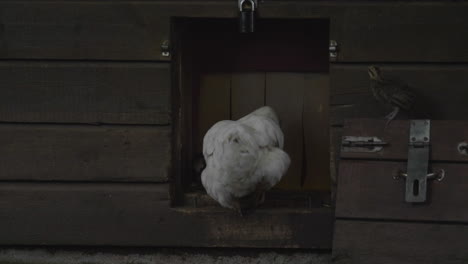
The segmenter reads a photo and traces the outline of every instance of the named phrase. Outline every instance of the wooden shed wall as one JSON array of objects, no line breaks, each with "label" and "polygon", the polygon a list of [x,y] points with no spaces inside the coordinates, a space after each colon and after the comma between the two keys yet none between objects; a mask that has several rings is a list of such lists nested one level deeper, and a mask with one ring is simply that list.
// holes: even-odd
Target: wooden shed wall
[{"label": "wooden shed wall", "polygon": [[[0,181],[0,244],[207,246],[279,247],[330,248],[333,211],[283,213],[279,212],[260,212],[256,217],[245,220],[227,216],[224,210],[207,219],[205,212],[170,209],[168,195],[171,164],[171,114],[178,114],[171,111],[171,57],[162,56],[160,43],[171,38],[171,20],[177,17],[237,17],[236,1],[24,1],[0,1],[0,135]],[[348,117],[375,117],[384,112],[370,100],[365,70],[368,64],[380,64],[384,71],[408,81],[428,97],[437,118],[465,118],[468,107],[460,98],[467,98],[466,77],[468,57],[468,3],[439,1],[412,2],[392,1],[267,1],[261,3],[259,18],[326,18],[330,20],[330,37],[339,43],[338,59],[330,66],[331,102],[332,168],[344,119]],[[272,228],[258,229],[267,218]],[[312,219],[319,227],[309,226]]]}]

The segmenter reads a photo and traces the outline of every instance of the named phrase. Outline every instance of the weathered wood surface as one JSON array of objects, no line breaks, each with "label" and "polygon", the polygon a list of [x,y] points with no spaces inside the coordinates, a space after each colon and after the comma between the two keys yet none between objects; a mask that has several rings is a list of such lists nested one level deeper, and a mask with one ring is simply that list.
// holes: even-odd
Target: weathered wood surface
[{"label": "weathered wood surface", "polygon": [[303,173],[305,176],[301,184],[305,189],[326,190],[330,190],[330,147],[329,118],[329,91],[330,91],[328,74],[305,74],[304,101],[303,114],[302,118],[304,143],[304,160]]},{"label": "weathered wood surface", "polygon": [[[364,119],[349,119],[345,121],[343,136],[376,136],[389,144],[380,151],[375,153],[363,152],[341,152],[341,158],[369,159],[390,160],[406,160],[408,155],[408,148],[410,124],[410,120],[394,120],[385,128],[386,120]],[[430,160],[435,161],[447,161],[468,162],[468,155],[460,154],[458,146],[461,142],[468,142],[468,121],[444,120],[431,120],[430,139],[431,149]]]},{"label": "weathered wood surface", "polygon": [[162,42],[170,39],[170,18],[176,16],[227,17],[237,17],[236,3],[212,3],[212,8],[208,7],[206,2],[195,1],[189,2],[164,1],[147,2],[123,1],[115,2],[89,1],[58,2],[42,1],[8,1],[0,3],[0,11],[2,15],[2,33],[0,45],[0,58],[51,59],[81,59],[104,60],[167,60],[171,58],[162,56],[160,47]]},{"label": "weathered wood surface", "polygon": [[331,248],[333,210],[328,209],[292,210],[260,210],[249,216],[241,217],[236,213],[221,209],[204,211],[199,209],[187,208],[175,209],[169,208],[168,184],[31,184],[5,183],[0,185],[0,244],[5,245],[73,245],[140,246],[187,246],[210,247],[253,247],[276,248],[320,248],[327,249]]},{"label": "weathered wood surface", "polygon": [[335,236],[333,244],[333,251],[332,262],[338,264],[424,264],[429,263],[462,264],[467,262],[468,258],[468,253],[466,249],[468,233],[468,226],[464,225],[413,223],[370,222],[356,221],[337,220],[335,227]]},{"label": "weathered wood surface", "polygon": [[304,157],[304,146],[303,115],[305,80],[305,75],[300,73],[266,73],[266,105],[271,106],[277,114],[280,121],[281,128],[284,134],[284,151],[288,153],[291,159],[291,163],[287,172],[277,186],[277,188],[292,189],[300,188],[304,177],[303,173]]},{"label": "weathered wood surface", "polygon": [[[273,189],[265,193],[265,201],[260,205],[259,209],[270,209],[272,210],[284,208],[293,209],[308,209],[319,208],[330,205],[330,193],[327,191],[299,191],[295,190],[291,191]],[[184,207],[189,207],[206,209],[219,207],[219,203],[207,195],[205,191],[199,191],[195,192],[189,192],[184,194]]]},{"label": "weathered wood surface", "polygon": [[233,73],[231,81],[231,118],[235,120],[239,119],[257,109],[260,107],[265,105],[265,100],[266,84],[265,77],[266,73]]},{"label": "weathered wood surface", "polygon": [[399,170],[406,171],[406,162],[374,161],[353,161],[341,160],[339,170],[338,193],[336,205],[336,217],[343,218],[361,218],[403,220],[428,221],[468,222],[468,212],[466,208],[468,181],[466,174],[468,164],[436,163],[431,164],[432,170],[444,169],[446,174],[442,182],[428,180],[428,202],[423,204],[413,204],[405,202],[405,181],[392,179]]},{"label": "weathered wood surface", "polygon": [[0,125],[0,181],[102,181],[163,182],[168,181],[171,157],[171,129],[167,126],[162,127],[144,126],[91,126],[69,125]]},{"label": "weathered wood surface", "polygon": [[[237,18],[237,3],[230,1],[156,1],[149,2],[122,1],[110,3],[99,1],[73,1],[61,2],[39,1],[5,1],[0,4],[0,10],[2,14],[2,36],[0,40],[0,58],[69,59],[137,60],[170,60],[170,57],[162,57],[160,45],[163,41],[170,38],[170,25],[172,17],[204,17]],[[340,46],[338,61],[347,62],[379,61],[440,62],[468,62],[467,43],[468,18],[464,15],[468,12],[468,4],[461,2],[412,2],[403,4],[392,2],[373,3],[368,2],[322,1],[269,1],[261,4],[258,15],[262,18],[321,18],[330,19],[330,38],[337,40]]]},{"label": "weathered wood surface", "polygon": [[[423,118],[453,120],[459,119],[465,121],[468,117],[468,110],[465,101],[460,98],[468,98],[468,78],[468,67],[464,65],[425,65],[421,64],[407,65],[392,65],[381,65],[382,74],[385,78],[399,81],[408,85],[417,95],[415,107],[411,113],[402,113],[396,118]],[[348,118],[382,118],[391,111],[391,108],[383,106],[372,97],[367,69],[372,64],[360,65],[352,65],[336,64],[331,67],[330,75],[331,81],[331,117],[330,121],[332,125],[342,125],[344,120]]]},{"label": "weathered wood surface", "polygon": [[231,115],[231,75],[227,74],[201,75],[198,94],[195,97],[199,100],[195,104],[195,119],[193,135],[194,143],[194,149],[197,154],[202,152],[203,140],[206,133],[213,125],[222,120],[229,120]]},{"label": "weathered wood surface", "polygon": [[0,65],[0,75],[2,81],[0,85],[0,122],[28,122],[67,123],[103,123],[126,124],[170,124],[170,65],[165,63],[132,63],[74,62],[36,62],[2,61]]},{"label": "weathered wood surface", "polygon": [[331,39],[335,39],[339,44],[340,49],[337,61],[365,62],[369,61],[390,62],[468,62],[468,18],[466,14],[468,10],[468,3],[437,1],[420,3],[416,1],[408,2],[404,4],[390,1],[386,3],[358,3],[354,4],[348,3],[343,13],[343,17],[332,33]]}]

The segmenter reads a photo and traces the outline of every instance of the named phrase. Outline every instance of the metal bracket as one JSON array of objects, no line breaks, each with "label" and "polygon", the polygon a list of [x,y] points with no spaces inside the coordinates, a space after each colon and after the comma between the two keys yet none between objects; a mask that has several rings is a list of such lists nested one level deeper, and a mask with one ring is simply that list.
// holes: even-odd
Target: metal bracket
[{"label": "metal bracket", "polygon": [[430,120],[411,120],[410,125],[410,130],[407,167],[405,201],[412,203],[421,203],[426,201],[427,195],[427,186],[429,162],[430,146]]},{"label": "metal bracket", "polygon": [[459,154],[464,155],[468,155],[468,143],[466,142],[460,142],[457,147],[457,149],[459,153]]},{"label": "metal bracket", "polygon": [[349,136],[343,136],[341,146],[342,152],[368,152],[372,153],[381,151],[384,146],[388,145],[388,143],[376,137]]},{"label": "metal bracket", "polygon": [[169,57],[170,55],[170,45],[169,40],[163,40],[161,44],[161,55],[164,57]]},{"label": "metal bracket", "polygon": [[330,40],[329,47],[329,57],[330,61],[337,61],[338,55],[338,45],[337,41],[333,40]]}]

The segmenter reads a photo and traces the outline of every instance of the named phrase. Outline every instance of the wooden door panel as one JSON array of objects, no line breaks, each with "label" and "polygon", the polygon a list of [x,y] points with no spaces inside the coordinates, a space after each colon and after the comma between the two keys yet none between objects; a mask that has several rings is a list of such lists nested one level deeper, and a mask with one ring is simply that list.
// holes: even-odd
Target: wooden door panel
[{"label": "wooden door panel", "polygon": [[231,99],[231,119],[236,120],[248,114],[258,108],[265,105],[265,73],[233,73],[232,76]]},{"label": "wooden door panel", "polygon": [[285,144],[284,149],[289,155],[291,159],[291,164],[287,173],[279,184],[277,188],[294,189],[300,187],[303,180],[304,152],[304,137],[302,129],[303,112],[305,79],[303,74],[299,73],[267,73],[266,78],[266,104],[272,107],[277,113],[279,117],[281,127],[285,137]]},{"label": "wooden door panel", "polygon": [[303,189],[321,190],[330,190],[330,168],[329,163],[330,159],[329,148],[329,110],[329,79],[327,74],[311,74],[305,74],[304,103],[303,117],[304,149],[305,147],[304,156],[304,179],[302,186]]}]

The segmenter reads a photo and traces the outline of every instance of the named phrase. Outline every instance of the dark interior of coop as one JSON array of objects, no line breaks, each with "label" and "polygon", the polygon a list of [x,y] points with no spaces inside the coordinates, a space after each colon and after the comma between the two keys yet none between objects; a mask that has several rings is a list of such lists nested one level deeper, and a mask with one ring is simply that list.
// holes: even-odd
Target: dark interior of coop
[{"label": "dark interior of coop", "polygon": [[203,137],[209,128],[220,120],[236,120],[258,108],[265,105],[271,106],[279,116],[281,128],[285,136],[285,150],[290,156],[292,161],[288,172],[274,189],[267,194],[264,207],[319,207],[330,202],[329,108],[329,61],[328,57],[329,23],[328,19],[262,19],[257,22],[255,34],[239,33],[237,19],[176,18],[172,22],[172,33],[174,46],[173,103],[175,109],[174,124],[181,124],[175,128],[182,149],[176,150],[175,180],[173,186],[175,205],[194,205],[200,207],[215,205],[206,195],[200,181],[200,171],[196,170],[196,164],[202,156]]}]

